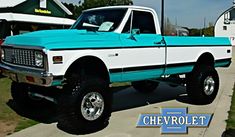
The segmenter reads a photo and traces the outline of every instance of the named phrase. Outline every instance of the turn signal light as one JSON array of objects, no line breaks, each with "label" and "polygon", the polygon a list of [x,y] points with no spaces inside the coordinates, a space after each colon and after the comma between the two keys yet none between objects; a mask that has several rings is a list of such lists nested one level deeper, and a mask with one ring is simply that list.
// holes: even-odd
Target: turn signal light
[{"label": "turn signal light", "polygon": [[0,39],[0,45],[2,45],[4,41],[3,39]]},{"label": "turn signal light", "polygon": [[53,56],[53,63],[56,64],[62,64],[63,62],[63,57],[61,56]]},{"label": "turn signal light", "polygon": [[33,83],[35,82],[35,79],[34,78],[30,76],[26,76],[26,80]]}]

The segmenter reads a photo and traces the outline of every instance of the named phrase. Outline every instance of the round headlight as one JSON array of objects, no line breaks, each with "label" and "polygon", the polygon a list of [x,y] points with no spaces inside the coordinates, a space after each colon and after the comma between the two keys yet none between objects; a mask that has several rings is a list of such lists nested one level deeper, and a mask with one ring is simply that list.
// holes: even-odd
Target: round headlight
[{"label": "round headlight", "polygon": [[43,67],[43,56],[42,52],[35,52],[35,65],[38,67]]},{"label": "round headlight", "polygon": [[5,58],[5,53],[3,49],[1,49],[1,59],[4,60]]}]

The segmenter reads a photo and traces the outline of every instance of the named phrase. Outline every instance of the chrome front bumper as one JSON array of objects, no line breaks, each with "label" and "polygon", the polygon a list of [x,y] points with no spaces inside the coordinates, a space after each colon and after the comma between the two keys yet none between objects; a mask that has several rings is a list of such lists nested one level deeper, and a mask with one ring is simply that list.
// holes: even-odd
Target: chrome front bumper
[{"label": "chrome front bumper", "polygon": [[26,68],[22,68],[8,65],[1,63],[0,64],[0,70],[2,71],[2,75],[8,77],[14,81],[21,83],[26,83],[41,86],[47,87],[52,86],[53,82],[53,75],[50,73],[45,72],[38,70],[30,69]]}]

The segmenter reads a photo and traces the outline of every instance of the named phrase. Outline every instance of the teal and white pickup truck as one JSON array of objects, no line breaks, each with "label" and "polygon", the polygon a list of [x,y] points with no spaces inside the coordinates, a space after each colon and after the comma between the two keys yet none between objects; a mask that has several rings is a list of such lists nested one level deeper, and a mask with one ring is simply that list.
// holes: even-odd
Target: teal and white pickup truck
[{"label": "teal and white pickup truck", "polygon": [[[130,6],[116,6],[114,7],[106,7],[87,10],[83,12],[71,29],[65,30],[40,31],[7,38],[1,47],[1,62],[0,66],[4,75],[9,77],[13,80],[11,89],[13,99],[19,104],[30,105],[39,103],[40,99],[52,101],[57,103],[61,114],[58,125],[65,128],[77,130],[93,130],[103,125],[107,124],[112,110],[112,94],[109,90],[109,85],[115,82],[131,82],[133,87],[138,91],[146,93],[154,91],[160,81],[175,78],[180,79],[183,73],[184,80],[177,80],[176,83],[182,81],[181,85],[185,85],[189,96],[195,103],[211,103],[216,97],[219,87],[219,77],[214,67],[227,67],[231,64],[232,52],[232,47],[228,38],[200,37],[187,37],[165,36],[161,35],[159,22],[156,12],[152,9],[144,7]],[[58,90],[59,98],[54,97],[50,87],[56,87],[62,89],[62,92]]]}]

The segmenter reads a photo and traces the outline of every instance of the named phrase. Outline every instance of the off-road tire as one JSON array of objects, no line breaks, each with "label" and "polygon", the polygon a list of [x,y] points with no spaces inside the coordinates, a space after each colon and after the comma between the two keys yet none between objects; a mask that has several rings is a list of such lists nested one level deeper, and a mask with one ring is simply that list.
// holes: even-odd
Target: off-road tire
[{"label": "off-road tire", "polygon": [[[214,67],[210,66],[202,65],[202,66],[195,68],[191,73],[187,75],[187,84],[186,89],[189,97],[193,103],[198,104],[208,104],[212,103],[215,99],[218,93],[219,87],[219,77],[217,72]],[[206,94],[205,88],[207,84],[205,84],[207,79],[211,81],[213,81],[207,85],[211,85],[208,87],[211,88],[212,83],[214,83],[214,90],[212,90],[213,92],[209,94],[207,92]]]},{"label": "off-road tire", "polygon": [[[65,85],[64,90],[65,93],[60,97],[58,101],[59,113],[60,114],[57,127],[64,131],[73,134],[85,134],[95,132],[100,130],[104,128],[108,125],[109,119],[111,115],[112,109],[112,95],[111,91],[109,91],[108,85],[103,79],[91,76],[91,77],[82,78],[82,80],[77,80],[81,78],[77,78],[73,80],[72,81],[73,78]],[[90,121],[84,118],[81,111],[81,106],[83,98],[90,92],[98,92],[102,97],[104,101],[104,108],[103,112],[99,118],[93,121]]]}]

